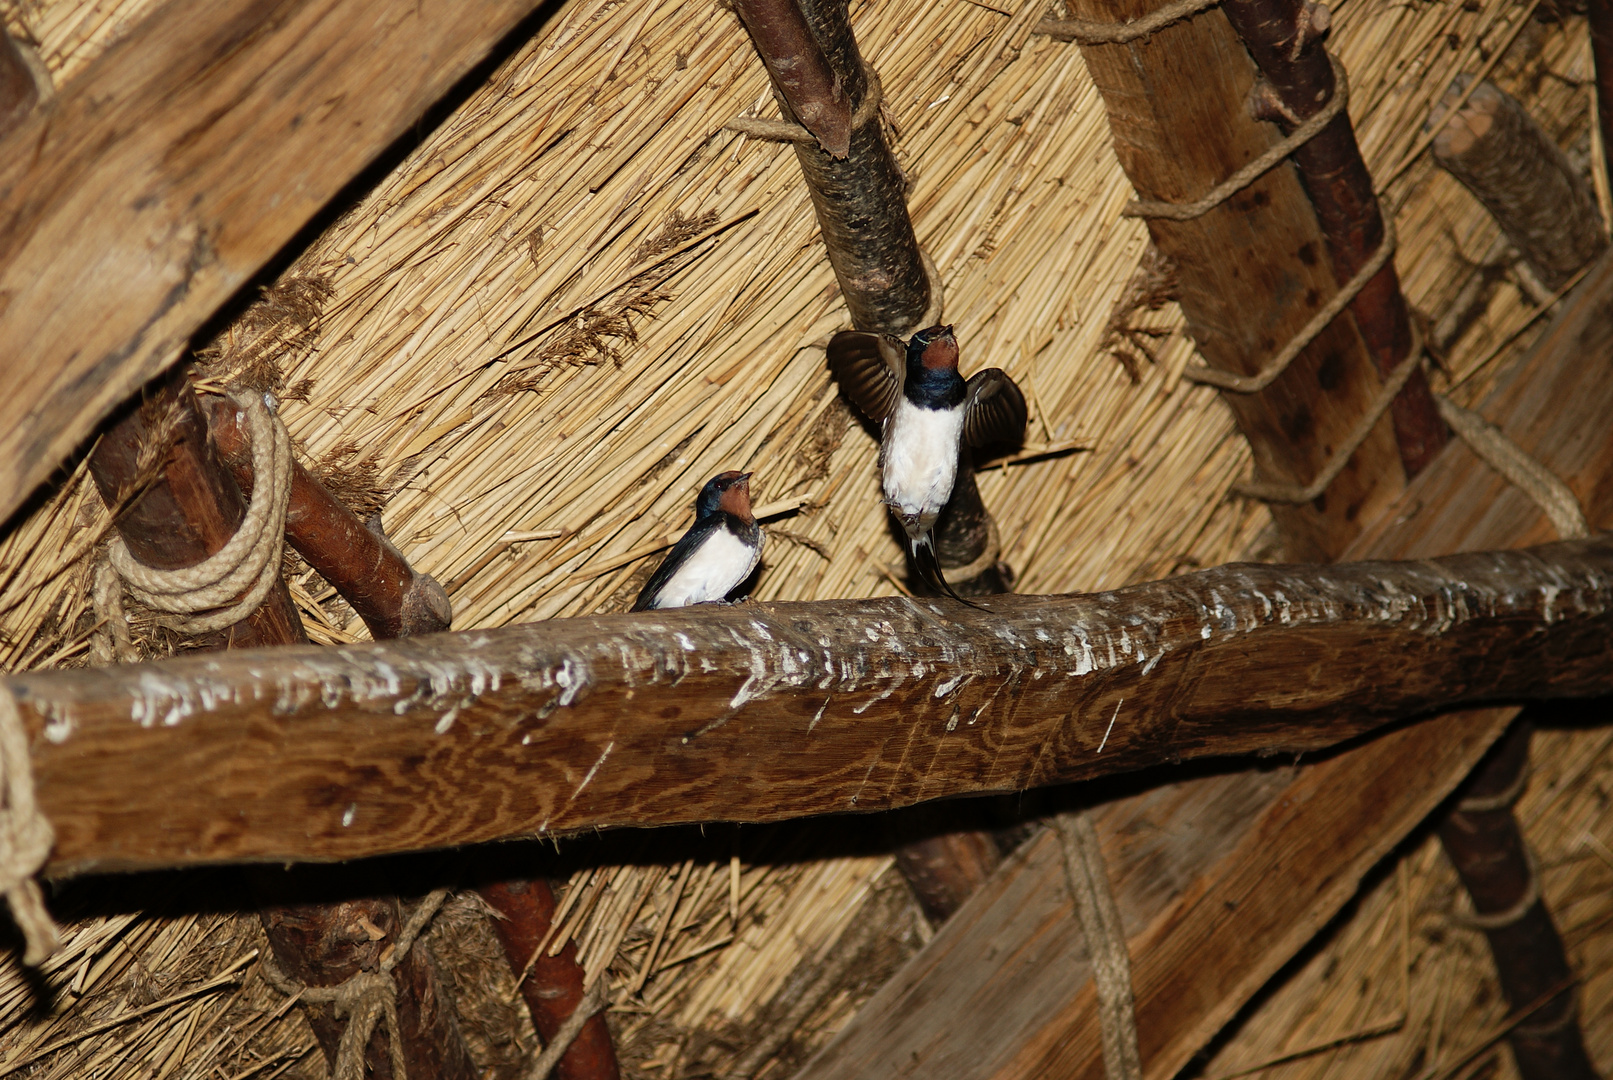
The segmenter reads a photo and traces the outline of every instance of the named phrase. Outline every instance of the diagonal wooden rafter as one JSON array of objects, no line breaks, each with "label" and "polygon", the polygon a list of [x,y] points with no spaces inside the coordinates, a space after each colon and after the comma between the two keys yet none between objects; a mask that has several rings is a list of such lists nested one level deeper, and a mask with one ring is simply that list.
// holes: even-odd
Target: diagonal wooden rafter
[{"label": "diagonal wooden rafter", "polygon": [[1236,565],[1092,596],[991,598],[989,612],[899,598],[738,606],[568,620],[334,648],[281,648],[103,669],[16,675],[6,681],[30,727],[40,804],[57,831],[56,872],[127,869],[245,860],[329,860],[594,828],[724,820],[762,821],[836,812],[879,810],[941,797],[1025,789],[1191,758],[1324,748],[1395,719],[1462,702],[1602,694],[1613,687],[1613,539],[1596,538],[1515,552],[1478,553],[1417,562],[1312,567]]},{"label": "diagonal wooden rafter", "polygon": [[[1302,769],[1190,779],[1117,801],[1097,821],[1130,942],[1144,1070],[1149,1077],[1173,1077],[1352,896],[1361,878],[1442,801],[1510,723],[1514,708],[1448,714],[1401,729]],[[1083,943],[1064,889],[1062,856],[1051,836],[1028,844],[797,1075],[797,1080],[934,1075],[999,1080],[1046,1076],[1103,1077],[1097,1019]],[[1584,362],[1613,350],[1613,258],[1603,257],[1526,359],[1509,372],[1481,411],[1575,490],[1594,526],[1613,521],[1613,377],[1606,366]],[[1539,543],[1552,529],[1539,509],[1460,444],[1452,444],[1418,477],[1397,505],[1351,548],[1353,556],[1406,557],[1460,549]],[[1038,956],[1035,966],[1006,965],[1002,957]]]},{"label": "diagonal wooden rafter", "polygon": [[115,406],[177,359],[190,337],[336,194],[536,7],[538,0],[168,0],[6,138],[0,149],[0,358],[0,503],[0,521],[9,516]]}]

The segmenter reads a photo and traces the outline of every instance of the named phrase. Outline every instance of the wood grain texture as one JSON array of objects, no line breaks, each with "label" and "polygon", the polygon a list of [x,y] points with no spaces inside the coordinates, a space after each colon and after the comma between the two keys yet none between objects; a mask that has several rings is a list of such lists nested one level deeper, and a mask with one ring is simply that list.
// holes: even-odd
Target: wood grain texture
[{"label": "wood grain texture", "polygon": [[328,860],[603,827],[722,820],[764,821],[824,813],[879,810],[952,795],[1014,791],[1202,756],[1318,749],[1395,719],[1456,702],[1607,693],[1613,673],[1613,537],[1508,552],[1324,568],[1235,565],[1099,595],[983,598],[990,611],[898,598],[700,608],[570,620],[332,648],[288,648],[102,669],[24,674],[7,679],[31,732],[40,805],[57,830],[54,871],[113,870],[243,860]]},{"label": "wood grain texture", "polygon": [[[1245,107],[1258,71],[1221,10],[1215,8],[1129,44],[1080,47],[1106,105],[1120,163],[1142,198],[1186,203],[1199,198],[1280,139],[1275,126],[1254,121]],[[1180,304],[1200,354],[1211,366],[1248,375],[1260,369],[1338,290],[1326,238],[1294,169],[1277,167],[1209,213],[1187,222],[1150,220],[1152,240],[1176,269]],[[1223,394],[1251,446],[1259,479],[1309,484],[1381,386],[1372,354],[1350,318],[1335,319],[1274,383],[1258,395]],[[1391,420],[1384,419],[1324,495],[1305,507],[1273,506],[1293,558],[1329,560],[1403,488],[1405,478]],[[1071,0],[1070,15],[1107,22],[1138,18],[1161,6],[1156,0]]]},{"label": "wood grain texture", "polygon": [[[1297,772],[1290,783],[1265,788],[1265,777],[1247,774],[1186,781],[1108,807],[1097,823],[1129,933],[1146,1074],[1152,1078],[1172,1077],[1351,896],[1362,876],[1463,779],[1516,711],[1503,709],[1446,715],[1390,734]],[[1095,1009],[1080,943],[1065,900],[1062,872],[1050,839],[1045,862],[1014,857],[798,1076],[798,1080],[918,1075],[911,1062],[943,1063],[923,1074],[961,1078],[1101,1077]],[[1531,353],[1502,383],[1481,411],[1575,488],[1594,526],[1613,521],[1613,372],[1583,359],[1613,351],[1613,260],[1603,257]],[[1411,557],[1445,551],[1538,542],[1551,534],[1543,514],[1459,443],[1448,446],[1383,519],[1359,538],[1350,554]],[[1160,887],[1141,900],[1128,893],[1123,879],[1144,861]],[[1195,807],[1235,802],[1230,825]],[[972,992],[984,980],[995,988],[988,1004]],[[1162,858],[1138,844],[1175,845]],[[1022,965],[1000,979],[990,973],[1007,962]],[[1030,912],[1031,903],[1066,907]]]},{"label": "wood grain texture", "polygon": [[0,355],[30,359],[0,366],[0,519],[8,517],[114,406],[176,359],[191,334],[335,194],[530,11],[537,0],[169,0],[7,137],[0,153]]}]

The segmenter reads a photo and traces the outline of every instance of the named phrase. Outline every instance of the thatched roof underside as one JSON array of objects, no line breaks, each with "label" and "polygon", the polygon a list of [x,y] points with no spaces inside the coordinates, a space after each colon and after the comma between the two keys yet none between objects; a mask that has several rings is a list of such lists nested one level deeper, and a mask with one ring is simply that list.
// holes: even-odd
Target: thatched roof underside
[{"label": "thatched roof underside", "polygon": [[[383,510],[387,531],[412,562],[450,587],[458,629],[623,609],[713,473],[753,469],[758,502],[800,508],[772,523],[761,599],[887,595],[901,559],[877,496],[873,441],[830,386],[820,346],[846,320],[791,149],[721,129],[736,114],[776,115],[763,73],[735,16],[719,4],[571,0],[371,191],[340,215],[203,357],[275,388],[300,451],[350,497]],[[1122,303],[1148,243],[1142,223],[1118,217],[1131,190],[1114,157],[1103,108],[1076,49],[1030,34],[1047,5],[855,3],[852,14],[864,53],[878,69],[918,235],[939,268],[968,369],[1002,365],[1028,391],[1032,446],[1086,449],[986,471],[980,482],[1023,593],[1099,589],[1271,551],[1265,510],[1226,495],[1249,455],[1214,393],[1179,379],[1192,351],[1174,304]],[[852,927],[879,926],[863,963],[758,1065],[777,1078],[828,1037],[929,933],[867,820],[842,819],[818,828],[659,834],[531,852],[533,873],[570,873],[562,908],[590,975],[608,976],[628,1076],[725,1073]],[[244,886],[224,871],[178,879],[80,883],[57,901],[73,922],[68,947],[46,967],[47,1005],[10,958],[0,976],[0,1061],[15,1063],[68,1036],[28,1076],[323,1076],[325,1067],[300,1016],[255,976],[163,1006],[90,1038],[94,1025],[208,981],[263,943]],[[1498,235],[1489,217],[1421,152],[1429,109],[1457,73],[1491,71],[1583,162],[1590,152],[1590,62],[1584,21],[1536,22],[1533,3],[1348,0],[1335,8],[1332,44],[1351,74],[1351,110],[1368,163],[1399,210],[1399,269],[1412,305],[1437,318]],[[1407,956],[1412,1013],[1396,1031],[1288,1071],[1434,1069],[1500,1009],[1481,942],[1444,920],[1453,878],[1428,843],[1414,844],[1205,1070],[1216,1076],[1395,1015]],[[1522,806],[1581,971],[1592,1055],[1613,1064],[1604,901],[1613,864],[1601,733],[1544,736],[1535,792]],[[106,517],[81,467],[0,544],[0,663],[8,669],[82,663],[89,627],[86,565]],[[529,1047],[474,902],[459,899],[430,938],[458,975],[461,1013],[491,1076],[512,1075]],[[140,18],[135,0],[5,0],[0,13],[65,81]],[[1472,403],[1541,323],[1520,290],[1505,281],[1435,381]],[[304,567],[292,565],[293,593],[317,642],[363,639],[363,624]],[[141,644],[158,655],[171,643],[148,626]]]}]

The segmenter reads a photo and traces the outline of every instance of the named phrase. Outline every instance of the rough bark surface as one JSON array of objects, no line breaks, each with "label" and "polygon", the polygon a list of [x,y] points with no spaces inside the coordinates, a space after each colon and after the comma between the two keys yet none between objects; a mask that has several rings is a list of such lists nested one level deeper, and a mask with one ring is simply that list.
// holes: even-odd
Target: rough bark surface
[{"label": "rough bark surface", "polygon": [[1465,702],[1606,693],[1613,670],[1613,540],[1597,539],[1516,551],[1318,568],[1236,565],[1099,595],[983,598],[990,611],[896,598],[694,609],[590,618],[331,648],[286,648],[101,670],[23,674],[8,679],[31,735],[40,805],[57,830],[55,870],[112,870],[238,860],[333,859],[600,827],[722,820],[754,821],[894,807],[951,795],[1014,791],[1210,755],[1320,749],[1400,717]]},{"label": "rough bark surface", "polygon": [[[1278,132],[1250,116],[1246,104],[1258,72],[1223,11],[1212,9],[1128,44],[1080,46],[1106,105],[1120,161],[1141,197],[1174,202],[1194,201],[1277,142]],[[1281,348],[1337,290],[1340,270],[1333,266],[1326,237],[1294,170],[1278,167],[1206,215],[1190,221],[1150,220],[1151,238],[1176,269],[1181,304],[1191,333],[1208,364],[1251,375]],[[1257,395],[1224,394],[1253,450],[1258,475],[1265,480],[1306,484],[1320,471],[1338,442],[1368,408],[1381,383],[1373,353],[1349,319],[1339,318],[1319,336],[1274,383]],[[1330,560],[1403,489],[1405,477],[1391,419],[1384,419],[1321,498],[1304,507],[1273,507],[1293,558]],[[1138,18],[1161,6],[1156,0],[1071,0],[1071,15],[1108,22]]]},{"label": "rough bark surface", "polygon": [[[1488,82],[1483,82],[1433,140],[1434,158],[1484,204],[1511,242],[1548,289],[1558,290],[1608,245],[1593,191],[1560,149],[1517,100]],[[1459,80],[1446,95],[1452,104],[1465,87]],[[1436,120],[1444,115],[1444,107],[1435,113]]]},{"label": "rough bark surface", "polygon": [[108,413],[177,359],[195,331],[342,188],[538,4],[533,0],[177,0],[161,5],[6,139],[31,151],[0,155],[0,355],[30,359],[0,366],[0,520],[8,517]]},{"label": "rough bark surface", "polygon": [[[910,336],[932,299],[905,200],[905,180],[886,142],[880,119],[876,114],[851,130],[848,154],[842,159],[818,146],[795,143],[795,151],[811,195],[827,252],[856,329]],[[848,17],[846,0],[801,0],[801,10],[846,97],[853,118],[870,92],[870,83]]]},{"label": "rough bark surface", "polygon": [[[1325,107],[1335,92],[1336,76],[1322,43],[1328,27],[1327,9],[1307,0],[1228,0],[1222,7],[1265,78],[1252,100],[1258,118],[1275,122],[1287,133]],[[1384,239],[1384,225],[1376,195],[1346,110],[1292,155],[1326,239],[1336,281],[1342,287],[1368,262]],[[1382,376],[1387,377],[1405,357],[1412,343],[1409,312],[1392,259],[1368,282],[1348,308]],[[1412,375],[1391,408],[1402,464],[1408,476],[1416,476],[1442,447],[1450,435],[1439,416],[1425,375],[1420,371]]]},{"label": "rough bark surface", "polygon": [[831,67],[795,0],[738,0],[734,5],[769,73],[786,116],[792,116],[817,139],[820,149],[841,160],[848,155],[851,135],[852,111],[845,89]]}]

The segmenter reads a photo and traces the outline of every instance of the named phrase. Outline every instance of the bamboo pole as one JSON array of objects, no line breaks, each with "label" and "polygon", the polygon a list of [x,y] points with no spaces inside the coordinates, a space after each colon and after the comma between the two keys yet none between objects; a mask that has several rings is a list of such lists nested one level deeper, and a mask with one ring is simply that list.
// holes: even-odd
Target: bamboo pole
[{"label": "bamboo pole", "polygon": [[582,619],[334,648],[277,649],[99,670],[15,675],[8,682],[31,734],[40,804],[58,832],[51,868],[60,873],[252,860],[325,860],[602,827],[722,820],[765,821],[832,812],[879,810],[950,795],[1014,791],[1200,756],[1319,749],[1404,716],[1471,701],[1605,692],[1613,617],[1613,543],[1595,540],[1407,563],[1308,568],[1236,565],[1099,595],[991,598],[989,612],[903,598],[715,607]]}]

